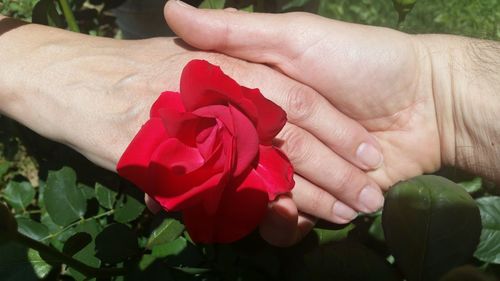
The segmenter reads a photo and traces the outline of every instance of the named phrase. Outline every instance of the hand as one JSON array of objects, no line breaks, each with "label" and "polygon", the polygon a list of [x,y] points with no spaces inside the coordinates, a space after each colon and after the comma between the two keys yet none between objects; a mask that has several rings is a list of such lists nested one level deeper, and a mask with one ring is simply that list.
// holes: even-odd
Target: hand
[{"label": "hand", "polygon": [[[329,102],[348,117],[364,127],[381,145],[384,161],[380,168],[367,173],[381,188],[387,188],[398,181],[422,174],[437,171],[445,160],[455,157],[448,152],[455,150],[454,135],[440,135],[450,122],[450,108],[435,106],[448,100],[449,96],[436,96],[436,83],[432,80],[431,61],[426,46],[421,44],[418,37],[385,28],[365,26],[340,22],[304,13],[278,14],[258,14],[226,10],[204,10],[196,9],[178,1],[169,1],[165,8],[166,19],[173,31],[189,44],[197,48],[216,51],[253,62],[267,64],[322,94],[326,101],[306,92],[297,94],[295,103],[300,104],[300,120],[310,120],[310,126],[303,126],[342,156],[342,149],[352,153],[348,145],[352,139],[348,137],[332,143],[320,137],[330,132],[330,124],[335,124],[339,119],[323,115],[323,119],[317,119],[312,113],[322,111],[322,103]],[[276,237],[286,240],[290,232],[281,225],[296,224],[293,217],[279,219],[264,225],[264,235],[271,233]],[[302,200],[309,200],[304,189],[297,189],[292,198],[300,206]],[[329,160],[331,154],[326,154],[320,159],[326,167],[332,167]],[[349,182],[353,174],[344,169],[344,182]],[[340,192],[353,193],[353,189],[342,189],[333,194],[342,199]],[[327,208],[321,199],[316,199],[316,208]],[[331,192],[330,185],[320,185]],[[349,127],[342,127],[347,132],[351,131]]]},{"label": "hand", "polygon": [[[299,214],[297,209],[337,223],[346,223],[356,216],[352,208],[366,212],[374,211],[380,207],[383,199],[377,184],[360,169],[376,168],[382,159],[376,159],[378,143],[363,127],[346,117],[326,102],[316,91],[293,80],[266,66],[248,63],[219,54],[192,51],[173,39],[161,38],[137,41],[124,41],[92,37],[36,25],[25,25],[5,32],[0,38],[0,57],[5,63],[0,70],[0,111],[47,137],[69,145],[94,162],[113,171],[120,156],[139,128],[147,119],[150,106],[163,90],[178,91],[180,72],[186,63],[195,58],[208,60],[212,63],[221,66],[224,71],[246,87],[258,87],[266,96],[280,105],[288,112],[290,121],[280,135],[284,151],[290,156],[297,171],[295,194],[300,194],[294,202],[285,196],[273,204],[268,220],[285,215],[294,218],[294,241],[312,227],[312,220],[307,216]],[[268,235],[270,242],[282,245],[292,243],[288,241],[276,241]],[[347,161],[333,152],[330,148],[342,152]],[[365,162],[360,155],[369,151]],[[301,99],[304,94],[308,96],[308,100]],[[298,219],[300,227],[295,226]]]}]

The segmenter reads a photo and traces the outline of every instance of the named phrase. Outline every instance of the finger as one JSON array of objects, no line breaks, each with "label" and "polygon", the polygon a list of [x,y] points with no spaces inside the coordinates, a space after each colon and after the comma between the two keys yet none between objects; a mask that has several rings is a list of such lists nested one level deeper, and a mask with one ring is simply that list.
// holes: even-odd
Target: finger
[{"label": "finger", "polygon": [[162,210],[162,207],[153,199],[148,195],[146,193],[144,197],[145,203],[146,205],[149,210],[154,214],[155,214]]},{"label": "finger", "polygon": [[[205,50],[214,50],[250,61],[275,65],[296,80],[315,81],[319,78],[311,72],[304,72],[302,66],[307,66],[311,54],[307,54],[307,50],[320,44],[325,34],[335,33],[341,41],[351,38],[361,38],[366,37],[366,27],[357,27],[353,24],[343,23],[304,13],[268,14],[257,13],[227,12],[223,10],[203,9],[197,9],[177,0],[171,0],[165,5],[164,14],[167,22],[171,29],[181,38],[194,47]],[[340,49],[339,53],[349,51]],[[352,36],[357,31],[358,36]],[[340,37],[346,34],[350,37]],[[324,23],[337,23],[326,25]],[[344,30],[348,27],[348,33]]]},{"label": "finger", "polygon": [[[263,62],[272,64],[277,61],[272,58],[276,53],[299,41],[295,40],[286,44],[278,44],[276,50],[272,47],[279,37],[284,35],[280,31],[280,26],[286,26],[279,15],[259,15],[253,14],[249,16],[245,13],[202,10],[192,8],[184,8],[175,1],[171,1],[166,4],[165,13],[170,25],[181,37],[196,47],[204,49],[213,49],[257,62]],[[383,161],[381,147],[375,138],[369,134],[365,128],[333,107],[327,100],[310,87],[295,83],[295,87],[288,92],[276,96],[274,101],[285,109],[291,122],[306,129],[340,155],[361,169],[370,170],[379,168]],[[324,75],[318,75],[304,79],[311,71],[301,71],[301,75],[295,76],[285,71],[289,75],[295,79],[312,85],[315,79]],[[256,32],[260,35],[254,40],[250,39],[252,32]],[[220,47],[217,42],[226,42],[224,47]],[[201,25],[205,20],[212,19],[205,24]],[[274,21],[279,25],[275,29]],[[230,29],[224,29],[219,26],[225,26]],[[261,18],[266,24],[262,26]],[[223,35],[226,31],[230,35]],[[242,38],[239,34],[246,34]],[[286,62],[293,61],[287,58]],[[272,29],[266,28],[273,25]],[[269,58],[267,54],[273,55]],[[248,52],[243,54],[238,52]]]},{"label": "finger", "polygon": [[323,97],[311,88],[290,80],[289,82],[292,86],[286,91],[282,91],[273,96],[273,100],[283,108],[287,113],[287,117],[290,122],[300,127],[305,129],[338,154],[351,163],[364,170],[370,170],[379,168],[383,162],[383,157],[381,151],[381,147],[376,139],[362,126],[336,109]]},{"label": "finger", "polygon": [[298,242],[311,230],[315,223],[315,220],[305,215],[299,213],[292,199],[286,196],[280,196],[276,201],[270,203],[268,212],[259,229],[260,233],[264,240],[273,245],[281,247],[290,246]]},{"label": "finger", "polygon": [[358,213],[347,205],[337,199],[329,193],[306,180],[298,175],[295,175],[294,179],[296,184],[292,191],[293,199],[299,211],[337,224],[344,224],[348,223],[357,217]]},{"label": "finger", "polygon": [[[333,152],[326,146],[320,142],[312,135],[306,131],[288,122],[277,137],[281,142],[280,147],[289,158],[296,172],[312,183],[308,186],[316,185],[317,189],[321,189],[353,208],[359,211],[367,213],[377,211],[382,207],[384,200],[380,187],[364,172]],[[327,208],[327,206],[333,207],[333,200],[328,200],[331,204],[324,206],[318,204],[318,208]]]}]

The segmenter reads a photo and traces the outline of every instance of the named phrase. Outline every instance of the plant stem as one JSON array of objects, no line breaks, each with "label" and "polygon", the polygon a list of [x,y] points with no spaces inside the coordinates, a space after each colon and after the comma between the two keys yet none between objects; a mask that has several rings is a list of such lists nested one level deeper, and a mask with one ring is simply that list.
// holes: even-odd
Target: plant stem
[{"label": "plant stem", "polygon": [[76,225],[84,223],[88,221],[98,219],[102,217],[110,215],[114,213],[114,210],[110,210],[106,212],[100,214],[86,219],[82,219],[71,224],[58,231],[47,236],[40,240],[43,241],[49,239],[58,235],[75,226]]},{"label": "plant stem", "polygon": [[68,2],[68,0],[59,0],[59,4],[66,20],[68,24],[69,29],[72,31],[77,32],[79,33],[80,31],[79,27],[77,23],[73,13]]},{"label": "plant stem", "polygon": [[40,242],[30,238],[18,232],[15,236],[14,240],[41,253],[45,254],[51,257],[55,260],[68,266],[78,271],[84,275],[88,277],[107,277],[123,275],[127,272],[124,268],[95,268],[87,265],[75,259],[70,256],[58,251],[51,247]]}]

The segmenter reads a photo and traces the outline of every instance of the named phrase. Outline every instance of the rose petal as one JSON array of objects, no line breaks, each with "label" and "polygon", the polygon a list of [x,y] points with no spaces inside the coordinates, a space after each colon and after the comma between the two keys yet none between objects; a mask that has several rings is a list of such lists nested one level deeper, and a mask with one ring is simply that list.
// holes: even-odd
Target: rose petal
[{"label": "rose petal", "polygon": [[[236,149],[236,153],[234,156],[235,161],[231,165],[234,167],[233,174],[236,178],[248,168],[258,154],[259,141],[256,129],[250,120],[238,109],[232,105],[228,106],[215,105],[213,106],[208,106],[197,109],[194,113],[201,116],[210,117],[214,117],[221,121],[228,129],[232,134],[233,137],[236,141],[232,149]],[[225,149],[230,144],[224,142]]]},{"label": "rose petal", "polygon": [[267,210],[268,196],[259,177],[251,171],[241,184],[233,183],[225,187],[219,206],[216,213],[212,215],[208,215],[203,205],[196,205],[183,211],[183,216],[185,225],[190,235],[193,240],[201,243],[230,243],[242,238],[252,232],[262,220]]},{"label": "rose petal", "polygon": [[254,160],[258,154],[259,146],[259,141],[256,129],[249,119],[244,115],[237,109],[230,105],[230,110],[234,124],[235,128],[236,150],[236,161],[234,170],[233,174],[236,178],[243,172],[247,169]]},{"label": "rose petal", "polygon": [[165,128],[168,134],[173,137],[177,138],[187,145],[191,146],[195,146],[197,141],[197,136],[199,132],[205,129],[216,126],[216,120],[213,118],[206,118],[198,116],[190,112],[178,112],[164,109],[160,109],[159,112]]},{"label": "rose petal", "polygon": [[155,102],[152,106],[150,112],[150,117],[154,118],[156,117],[160,117],[159,110],[162,109],[170,111],[179,112],[184,112],[185,110],[179,93],[166,91],[166,92],[161,93],[157,100]]},{"label": "rose petal", "polygon": [[264,184],[269,195],[269,200],[273,202],[278,195],[290,192],[294,186],[293,173],[293,167],[288,159],[279,149],[269,146],[260,145],[258,163],[255,172],[261,179]]},{"label": "rose petal", "polygon": [[123,177],[141,188],[146,192],[150,192],[147,187],[147,183],[149,179],[148,172],[147,170],[152,156],[157,149],[168,136],[163,126],[162,121],[158,118],[152,118],[145,123],[129,145],[123,154],[117,165],[117,172]]},{"label": "rose petal", "polygon": [[[204,161],[203,158],[195,148],[184,148],[185,144],[173,138],[168,142],[161,145],[152,157],[149,172],[150,177],[149,184],[155,188],[149,188],[153,191],[150,195],[156,199],[162,206],[168,210],[178,210],[198,203],[204,197],[207,192],[216,192],[220,187],[220,183],[224,176],[225,170],[224,164],[219,161],[222,156],[222,149],[220,148],[213,153],[212,157]],[[176,158],[174,150],[184,150],[184,160]],[[175,165],[192,165],[186,168],[185,174],[180,170],[175,171]],[[187,164],[183,161],[192,161],[192,163]]]},{"label": "rose petal", "polygon": [[287,119],[286,114],[280,107],[271,101],[265,98],[258,89],[250,89],[242,86],[242,92],[245,97],[253,102],[256,107],[258,116],[257,117],[258,122],[257,125],[257,130],[261,144],[270,145],[275,136],[279,133],[285,124]]},{"label": "rose petal", "polygon": [[182,93],[181,97],[185,108],[189,111],[193,111],[199,108],[212,105],[227,105],[230,103],[241,109],[255,125],[257,125],[258,117],[256,106],[242,94],[242,88],[236,81],[223,73],[220,67],[211,64],[203,60],[191,60],[185,67],[181,76],[180,88]]}]

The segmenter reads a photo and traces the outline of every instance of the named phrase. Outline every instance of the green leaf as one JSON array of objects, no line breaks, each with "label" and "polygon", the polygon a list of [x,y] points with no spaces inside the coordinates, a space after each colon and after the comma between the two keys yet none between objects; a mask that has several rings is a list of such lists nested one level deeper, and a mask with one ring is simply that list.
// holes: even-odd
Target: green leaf
[{"label": "green leaf", "polygon": [[151,255],[146,254],[144,255],[143,255],[139,263],[139,269],[142,271],[146,270],[156,259],[155,257]]},{"label": "green leaf", "polygon": [[414,6],[417,1],[415,0],[393,0],[393,3],[396,10],[398,12],[399,18],[398,20],[400,23],[403,22],[407,14],[412,10]]},{"label": "green leaf", "polygon": [[239,10],[249,12],[251,13],[254,12],[254,5],[252,5],[254,4],[250,5]]},{"label": "green leaf", "polygon": [[181,235],[185,227],[178,221],[174,219],[167,219],[161,223],[152,233],[147,241],[146,248],[151,249],[155,246],[173,241]]},{"label": "green leaf", "polygon": [[30,183],[25,181],[23,182],[10,181],[7,186],[3,191],[4,197],[7,203],[17,210],[24,210],[33,200],[35,196],[36,192],[33,187]]},{"label": "green leaf", "polygon": [[1,245],[6,242],[13,239],[17,232],[17,223],[10,211],[8,207],[1,202],[0,203],[0,245]]},{"label": "green leaf", "polygon": [[225,0],[204,0],[199,6],[199,8],[206,9],[223,9],[225,4]]},{"label": "green leaf", "polygon": [[95,187],[95,191],[96,197],[101,206],[108,209],[112,209],[114,204],[116,200],[117,193],[114,191],[98,183],[96,183]]},{"label": "green leaf", "polygon": [[470,259],[478,243],[481,230],[481,222],[479,210],[471,196],[460,186],[442,177],[430,175],[425,175],[401,182],[392,187],[387,194],[382,215],[382,222],[386,241],[398,265],[409,281],[431,281],[436,280],[451,269],[462,264]]},{"label": "green leaf", "polygon": [[145,208],[145,205],[137,200],[133,197],[128,195],[124,195],[117,203],[115,209],[114,215],[114,219],[118,222],[123,223],[131,222],[141,215]]},{"label": "green leaf", "polygon": [[381,215],[377,215],[374,220],[370,226],[369,230],[368,230],[371,236],[375,238],[377,240],[382,242],[385,241],[384,232],[383,233],[382,222],[382,217]]},{"label": "green leaf", "polygon": [[28,248],[25,246],[14,242],[10,242],[5,244],[0,245],[0,277],[2,281],[38,281],[39,279],[34,270],[32,265],[28,259]]},{"label": "green leaf", "polygon": [[461,182],[457,184],[461,185],[468,193],[472,193],[471,194],[478,191],[482,188],[482,178],[480,177],[475,177],[475,178],[469,181]]},{"label": "green leaf", "polygon": [[496,196],[478,198],[476,201],[480,210],[483,229],[481,235],[480,242],[474,254],[475,257],[485,262],[491,263],[500,264],[500,197]]},{"label": "green leaf", "polygon": [[163,244],[155,246],[152,249],[152,256],[156,257],[157,258],[161,258],[169,256],[176,255],[180,254],[187,246],[187,242],[185,238],[181,237],[180,237],[175,240],[168,243]]},{"label": "green leaf", "polygon": [[345,227],[341,229],[335,230],[328,229],[314,228],[314,231],[318,237],[319,242],[318,240],[319,245],[327,244],[328,243],[345,239],[350,231],[355,228],[355,224],[350,224]]},{"label": "green leaf", "polygon": [[1,180],[3,176],[7,173],[11,166],[11,163],[6,161],[1,161],[0,164],[0,180]]},{"label": "green leaf", "polygon": [[[94,220],[89,220],[77,226],[73,231],[80,232],[84,232],[90,235],[93,240],[88,244],[80,251],[73,255],[73,259],[74,258],[90,266],[97,268],[102,264],[99,259],[95,257],[95,239],[101,230],[100,225]],[[84,280],[89,281],[86,276],[77,271],[72,268],[68,268],[71,275],[75,280],[80,281]]]},{"label": "green leaf", "polygon": [[48,275],[52,268],[52,266],[45,261],[45,260],[41,258],[39,252],[33,249],[29,249],[28,252],[28,259],[32,266],[34,271],[38,278],[42,279],[46,277]]},{"label": "green leaf", "polygon": [[114,264],[124,261],[136,255],[139,251],[137,236],[129,227],[123,224],[119,224],[115,223],[108,226],[96,237],[96,252],[95,256],[105,263]]},{"label": "green leaf", "polygon": [[77,184],[78,187],[82,192],[87,200],[89,200],[96,197],[95,190],[95,189],[87,185],[80,183]]},{"label": "green leaf", "polygon": [[76,174],[70,167],[64,167],[58,171],[50,171],[48,175],[47,181],[44,193],[45,206],[48,213],[55,223],[62,226],[66,226],[75,221],[83,217],[86,210],[86,199],[83,193],[76,185]]},{"label": "green leaf", "polygon": [[72,256],[76,254],[92,242],[92,236],[86,232],[79,232],[77,233],[76,233],[67,240],[64,244],[64,246],[62,252],[68,255],[68,256]]},{"label": "green leaf", "polygon": [[60,27],[64,27],[65,25],[61,15],[59,14],[55,4],[55,0],[40,0],[34,7],[32,13],[32,22],[40,24]]},{"label": "green leaf", "polygon": [[47,227],[41,223],[40,223],[29,218],[21,217],[17,217],[16,220],[18,225],[18,229],[19,233],[23,234],[26,236],[38,241],[42,241],[41,240],[49,235],[49,231]]},{"label": "green leaf", "polygon": [[302,7],[312,0],[290,0],[292,1],[287,1],[287,3],[281,7],[282,11],[288,10],[294,8],[298,8]]}]

